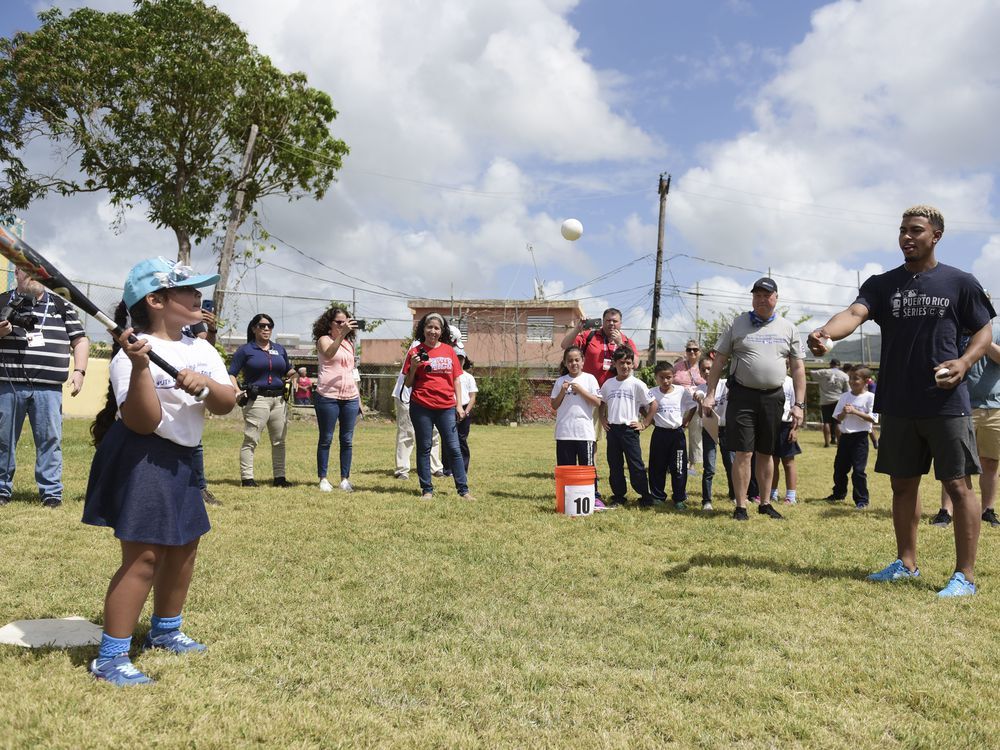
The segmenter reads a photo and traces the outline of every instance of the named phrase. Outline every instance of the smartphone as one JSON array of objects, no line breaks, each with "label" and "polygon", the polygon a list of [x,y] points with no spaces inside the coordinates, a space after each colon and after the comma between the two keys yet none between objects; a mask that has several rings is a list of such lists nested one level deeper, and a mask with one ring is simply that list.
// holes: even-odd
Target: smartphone
[{"label": "smartphone", "polygon": [[362,319],[363,320],[355,320],[356,330],[364,332],[366,331],[367,321]]},{"label": "smartphone", "polygon": [[589,319],[585,319],[583,322],[583,327],[587,329],[594,329],[598,328],[602,326],[602,319],[598,318],[593,318]]},{"label": "smartphone", "polygon": [[214,299],[210,298],[202,299],[202,309],[210,312],[214,312]]}]

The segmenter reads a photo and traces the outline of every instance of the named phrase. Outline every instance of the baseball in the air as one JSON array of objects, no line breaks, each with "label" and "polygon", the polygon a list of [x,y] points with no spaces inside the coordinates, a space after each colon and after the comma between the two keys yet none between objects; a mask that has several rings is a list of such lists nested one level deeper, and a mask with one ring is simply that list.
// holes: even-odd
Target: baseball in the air
[{"label": "baseball in the air", "polygon": [[561,234],[566,240],[575,241],[579,239],[583,233],[583,227],[581,222],[576,219],[566,219],[561,226]]},{"label": "baseball in the air", "polygon": [[942,368],[937,371],[935,376],[937,380],[943,380],[947,379],[950,375],[950,370],[947,368]]}]

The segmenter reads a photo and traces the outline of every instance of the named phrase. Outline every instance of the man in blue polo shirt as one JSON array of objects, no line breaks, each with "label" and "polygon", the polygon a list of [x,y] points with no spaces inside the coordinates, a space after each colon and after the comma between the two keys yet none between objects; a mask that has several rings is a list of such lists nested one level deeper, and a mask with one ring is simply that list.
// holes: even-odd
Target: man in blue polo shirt
[{"label": "man in blue polo shirt", "polygon": [[[991,341],[991,320],[996,314],[983,288],[972,275],[938,262],[934,252],[945,228],[942,214],[932,206],[914,206],[904,212],[899,230],[899,244],[905,260],[901,266],[866,280],[853,304],[810,334],[807,343],[815,355],[826,353],[826,339],[841,340],[866,320],[874,320],[881,328],[880,376],[874,407],[881,420],[880,449],[874,470],[890,475],[893,494],[892,511],[898,558],[868,578],[873,581],[894,581],[918,576],[916,545],[920,514],[918,491],[922,475],[928,473],[933,459],[935,477],[942,482],[955,507],[956,569],[940,596],[949,597],[975,594],[974,571],[981,521],[978,499],[972,489],[970,476],[980,473],[968,390],[963,378],[984,354]],[[960,354],[959,344],[963,331],[972,333],[966,350]]]}]

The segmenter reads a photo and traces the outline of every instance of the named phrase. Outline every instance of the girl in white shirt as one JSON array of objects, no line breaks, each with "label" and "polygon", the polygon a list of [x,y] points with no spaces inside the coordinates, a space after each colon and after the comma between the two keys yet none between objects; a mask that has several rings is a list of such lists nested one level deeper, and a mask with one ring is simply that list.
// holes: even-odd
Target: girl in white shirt
[{"label": "girl in white shirt", "polygon": [[[583,372],[583,354],[580,347],[572,346],[564,351],[562,362],[562,373],[553,386],[551,394],[551,404],[556,413],[555,437],[556,441],[556,461],[558,466],[574,465],[594,466],[594,458],[596,437],[593,418],[594,409],[600,405],[599,387],[596,379],[593,375]],[[606,510],[600,498],[595,479],[595,510]]]},{"label": "girl in white shirt", "polygon": [[[181,632],[181,614],[193,572],[198,543],[210,527],[193,468],[193,454],[201,439],[205,410],[224,415],[236,405],[236,394],[220,356],[206,340],[182,336],[182,327],[201,321],[201,294],[197,288],[217,283],[218,275],[193,276],[191,269],[163,258],[141,261],[129,274],[115,320],[125,328],[126,308],[132,325],[119,337],[111,364],[108,403],[95,421],[92,432],[97,449],[92,463],[83,516],[84,524],[112,527],[121,545],[122,561],[109,586],[104,603],[104,630],[98,657],[90,665],[90,672],[98,679],[120,686],[144,684],[153,681],[134,667],[129,658],[131,638],[151,588],[155,588],[151,628],[142,646],[182,654],[206,649]],[[153,350],[179,369],[176,379],[151,362],[148,353]],[[138,336],[133,344],[128,339],[134,328]],[[207,389],[205,400],[194,398]]]}]

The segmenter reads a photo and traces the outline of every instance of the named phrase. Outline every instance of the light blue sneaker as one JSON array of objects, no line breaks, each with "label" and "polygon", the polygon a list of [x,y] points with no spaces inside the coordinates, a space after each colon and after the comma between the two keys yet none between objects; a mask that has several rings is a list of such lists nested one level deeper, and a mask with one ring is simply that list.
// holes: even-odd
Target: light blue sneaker
[{"label": "light blue sneaker", "polygon": [[95,659],[89,664],[89,670],[96,679],[108,682],[119,687],[154,683],[154,680],[141,672],[133,665],[127,653],[123,653],[111,658]]},{"label": "light blue sneaker", "polygon": [[910,578],[914,578],[919,577],[920,573],[918,568],[911,572],[905,566],[900,559],[897,559],[883,569],[867,576],[867,580],[877,582],[887,582]]},{"label": "light blue sneaker", "polygon": [[970,596],[976,594],[976,589],[975,585],[967,580],[963,573],[959,572],[955,572],[944,589],[938,592],[938,596],[943,598],[952,597]]},{"label": "light blue sneaker", "polygon": [[207,647],[203,644],[196,642],[179,630],[172,630],[153,637],[152,633],[148,634],[142,646],[143,650],[152,649],[163,649],[178,654],[206,651]]}]

